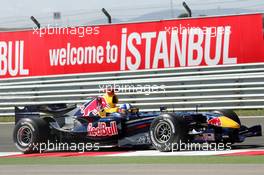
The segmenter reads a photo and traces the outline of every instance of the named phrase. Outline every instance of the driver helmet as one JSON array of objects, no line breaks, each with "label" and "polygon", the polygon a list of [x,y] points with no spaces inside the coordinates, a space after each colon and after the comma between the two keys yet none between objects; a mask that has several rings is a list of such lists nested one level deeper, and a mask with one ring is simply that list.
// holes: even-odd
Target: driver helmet
[{"label": "driver helmet", "polygon": [[132,109],[132,105],[128,103],[125,103],[121,105],[120,106],[119,108],[121,113],[125,113],[129,112],[130,109]]}]

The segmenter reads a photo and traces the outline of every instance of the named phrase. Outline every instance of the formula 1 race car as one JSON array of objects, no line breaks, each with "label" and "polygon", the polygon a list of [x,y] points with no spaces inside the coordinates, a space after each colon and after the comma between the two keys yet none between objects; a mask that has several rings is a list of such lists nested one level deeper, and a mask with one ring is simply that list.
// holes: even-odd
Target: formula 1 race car
[{"label": "formula 1 race car", "polygon": [[241,125],[239,118],[232,110],[219,110],[211,112],[168,112],[163,106],[158,112],[140,112],[138,109],[131,106],[126,110],[108,113],[103,117],[99,115],[101,108],[102,96],[91,98],[81,106],[74,105],[70,106],[66,104],[40,105],[26,106],[22,108],[15,107],[15,126],[13,134],[13,140],[18,149],[25,153],[39,152],[38,147],[41,143],[53,142],[68,143],[74,142],[75,143],[94,143],[94,146],[102,147],[106,146],[117,147],[138,147],[136,146],[154,148],[161,151],[171,151],[175,143],[230,143],[243,142],[246,137],[261,136],[261,126],[257,125],[249,128],[245,126]]}]

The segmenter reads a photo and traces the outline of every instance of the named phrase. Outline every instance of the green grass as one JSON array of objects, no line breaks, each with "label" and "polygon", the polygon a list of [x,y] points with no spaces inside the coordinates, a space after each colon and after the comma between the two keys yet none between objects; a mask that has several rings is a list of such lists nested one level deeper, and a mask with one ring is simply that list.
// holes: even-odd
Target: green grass
[{"label": "green grass", "polygon": [[156,156],[152,157],[146,157],[142,156],[140,157],[51,157],[47,158],[43,157],[27,158],[0,158],[0,165],[19,164],[55,164],[59,165],[72,164],[219,164],[217,163],[224,164],[264,164],[264,156],[193,156],[164,156],[160,157]]},{"label": "green grass", "polygon": [[239,116],[264,116],[264,109],[250,109],[248,110],[235,110],[235,111],[238,115]]},{"label": "green grass", "polygon": [[6,116],[4,117],[0,117],[0,122],[14,122],[15,120],[15,118],[11,116]]}]

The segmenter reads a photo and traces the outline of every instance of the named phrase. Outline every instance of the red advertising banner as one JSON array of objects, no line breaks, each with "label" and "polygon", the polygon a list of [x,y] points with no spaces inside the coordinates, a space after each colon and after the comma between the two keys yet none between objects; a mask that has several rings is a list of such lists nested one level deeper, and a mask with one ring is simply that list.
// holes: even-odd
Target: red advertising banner
[{"label": "red advertising banner", "polygon": [[0,32],[0,78],[37,76],[97,72],[139,70],[146,69],[171,68],[197,66],[206,66],[231,64],[252,63],[264,62],[264,46],[262,14],[253,14],[251,15],[245,15],[183,19],[135,23],[80,27],[70,27],[66,28],[53,26],[48,26],[44,28],[25,31],[13,32]]}]

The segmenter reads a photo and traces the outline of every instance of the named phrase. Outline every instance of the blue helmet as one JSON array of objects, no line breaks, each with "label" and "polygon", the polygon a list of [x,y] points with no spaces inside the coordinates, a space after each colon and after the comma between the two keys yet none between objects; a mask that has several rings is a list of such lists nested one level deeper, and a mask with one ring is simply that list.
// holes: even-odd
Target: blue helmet
[{"label": "blue helmet", "polygon": [[132,107],[132,105],[128,103],[125,103],[121,105],[120,106],[119,108],[123,111],[129,111]]}]

